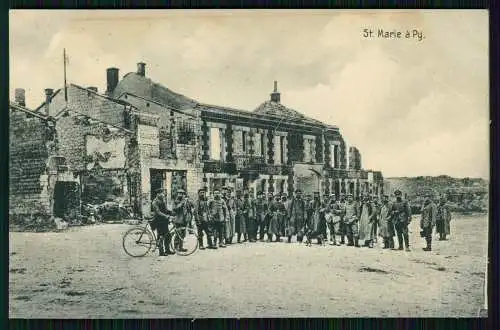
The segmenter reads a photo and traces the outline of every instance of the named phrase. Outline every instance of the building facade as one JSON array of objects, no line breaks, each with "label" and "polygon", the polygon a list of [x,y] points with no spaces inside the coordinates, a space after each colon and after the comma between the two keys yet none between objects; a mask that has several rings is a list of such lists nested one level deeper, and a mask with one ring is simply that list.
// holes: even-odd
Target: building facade
[{"label": "building facade", "polygon": [[[55,136],[51,153],[45,153],[39,164],[49,164],[49,157],[56,157],[66,174],[64,180],[71,181],[80,206],[85,203],[100,203],[111,200],[129,204],[140,214],[147,216],[151,214],[151,203],[158,188],[165,189],[170,202],[179,188],[185,190],[190,198],[195,199],[199,188],[206,188],[210,194],[216,187],[231,186],[237,189],[247,188],[255,194],[259,191],[291,194],[297,187],[308,193],[319,191],[322,195],[351,193],[358,196],[364,193],[383,194],[383,178],[380,172],[362,170],[360,152],[354,146],[348,149],[339,128],[308,117],[282,104],[276,81],[269,99],[252,111],[205,104],[176,93],[161,84],[151,81],[146,75],[146,64],[138,63],[136,71],[125,74],[120,81],[118,68],[108,68],[106,74],[106,91],[100,94],[95,87],[83,87],[73,84],[54,92],[50,89],[46,90],[46,101],[34,111],[25,110],[19,98],[10,108],[24,115],[11,115],[11,158],[21,160],[26,155],[16,149],[26,145],[21,142],[27,123],[36,122],[40,127],[51,126]],[[54,213],[54,192],[45,195],[50,215]],[[35,173],[43,179],[49,170],[45,166]],[[74,202],[66,201],[66,208],[76,207]],[[26,114],[34,117],[24,120]],[[15,177],[11,175],[11,186]],[[17,193],[11,192],[13,199]]]}]

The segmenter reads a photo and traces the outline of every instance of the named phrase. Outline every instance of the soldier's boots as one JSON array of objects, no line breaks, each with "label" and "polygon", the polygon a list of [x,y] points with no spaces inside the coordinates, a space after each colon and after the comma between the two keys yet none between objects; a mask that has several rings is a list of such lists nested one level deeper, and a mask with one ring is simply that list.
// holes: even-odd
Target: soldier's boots
[{"label": "soldier's boots", "polygon": [[291,236],[288,236],[287,239],[287,243],[291,243]]},{"label": "soldier's boots", "polygon": [[358,238],[354,238],[354,246],[356,247],[360,247]]},{"label": "soldier's boots", "polygon": [[276,239],[276,242],[280,242],[281,241],[281,237],[278,235]]},{"label": "soldier's boots", "polygon": [[241,243],[241,235],[239,232],[237,235],[237,243]]},{"label": "soldier's boots", "polygon": [[354,246],[353,238],[349,237],[348,236],[348,241],[347,246]]},{"label": "soldier's boots", "polygon": [[340,244],[343,245],[345,244],[345,236],[343,235],[341,235],[341,239]]}]

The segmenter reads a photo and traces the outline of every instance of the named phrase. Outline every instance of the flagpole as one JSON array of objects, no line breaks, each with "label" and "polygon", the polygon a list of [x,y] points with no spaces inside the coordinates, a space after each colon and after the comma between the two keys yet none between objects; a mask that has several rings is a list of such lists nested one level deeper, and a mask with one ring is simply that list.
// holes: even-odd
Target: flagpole
[{"label": "flagpole", "polygon": [[66,72],[66,52],[64,47],[63,54],[64,72],[64,91],[65,99],[66,103],[68,101],[67,90]]}]

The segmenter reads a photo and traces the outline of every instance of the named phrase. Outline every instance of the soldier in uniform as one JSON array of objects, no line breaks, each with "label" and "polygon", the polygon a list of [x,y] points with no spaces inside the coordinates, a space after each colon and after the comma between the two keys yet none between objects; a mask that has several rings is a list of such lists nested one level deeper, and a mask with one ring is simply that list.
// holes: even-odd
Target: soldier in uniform
[{"label": "soldier in uniform", "polygon": [[[185,194],[184,190],[180,189],[177,192],[177,196],[174,202],[173,210],[175,215],[173,223],[176,228],[186,227],[191,224],[192,217],[193,211],[192,205]],[[177,239],[174,243],[177,250],[182,251],[188,251],[182,247],[183,241],[182,242],[183,237],[177,237]]]},{"label": "soldier in uniform", "polygon": [[256,211],[255,202],[247,190],[246,192],[245,190],[243,198],[243,217],[245,217],[247,228],[248,235],[244,238],[247,239],[251,242],[256,242],[257,237],[256,216]]},{"label": "soldier in uniform", "polygon": [[227,212],[225,224],[224,228],[225,230],[225,234],[226,244],[232,244],[233,239],[235,232],[235,227],[236,205],[236,200],[232,194],[232,190],[230,187],[226,187],[223,191],[223,195],[222,198],[226,204]]},{"label": "soldier in uniform", "polygon": [[392,204],[391,209],[391,214],[398,238],[399,245],[398,250],[403,250],[403,240],[406,247],[406,251],[410,251],[409,245],[409,241],[408,226],[411,221],[411,210],[409,205],[407,201],[402,201],[402,194],[400,190],[395,190],[394,194],[396,197],[396,201]]},{"label": "soldier in uniform", "polygon": [[359,208],[357,203],[355,202],[352,194],[349,194],[345,208],[344,214],[345,214],[344,220],[345,220],[348,242],[348,246],[354,246],[359,247],[358,238],[358,232],[359,212]]},{"label": "soldier in uniform", "polygon": [[345,214],[346,198],[344,194],[341,194],[340,198],[339,198],[338,202],[342,211],[340,217],[340,221],[338,225],[338,233],[340,236],[340,243],[341,245],[345,244],[345,237],[347,233],[347,230],[345,220]]},{"label": "soldier in uniform", "polygon": [[[289,209],[289,202],[286,194],[282,192],[281,199],[281,203],[280,207],[281,215],[281,222],[279,230],[280,234],[280,236],[284,236],[288,237],[288,235],[286,229],[287,223],[288,225],[289,217],[288,211]],[[291,236],[290,239],[291,241]]]},{"label": "soldier in uniform", "polygon": [[379,216],[380,214],[381,202],[378,196],[376,195],[372,195],[372,201],[374,209],[374,210],[372,218],[372,242],[377,243],[378,239]]},{"label": "soldier in uniform", "polygon": [[168,226],[169,225],[170,217],[173,213],[169,210],[168,210],[166,201],[165,192],[163,189],[159,189],[155,192],[158,193],[152,203],[153,221],[152,219],[151,225],[152,229],[157,231],[159,250],[159,256],[167,256],[168,254],[172,254],[175,252],[170,251],[170,245],[171,237]]},{"label": "soldier in uniform", "polygon": [[198,192],[198,201],[197,199],[195,210],[197,230],[199,246],[200,250],[205,249],[203,242],[203,232],[206,235],[208,248],[213,248],[212,235],[209,224],[209,214],[208,201],[206,197],[206,193],[205,189],[200,189]]},{"label": "soldier in uniform", "polygon": [[446,240],[446,235],[450,235],[450,231],[451,213],[448,206],[447,205],[447,201],[445,197],[442,197],[439,203],[437,214],[436,230],[439,234],[439,240]]},{"label": "soldier in uniform", "polygon": [[321,201],[319,192],[315,192],[313,200],[310,207],[310,211],[312,208],[312,213],[308,220],[308,237],[307,239],[309,244],[311,243],[311,239],[316,238],[317,240],[317,244],[321,245],[323,241],[323,236],[325,229],[326,225],[325,214],[326,209]]},{"label": "soldier in uniform", "polygon": [[297,231],[297,240],[300,244],[303,240],[303,238],[305,231],[306,221],[307,217],[306,210],[306,203],[302,196],[302,192],[299,188],[295,192],[295,196],[292,200],[290,207],[290,228],[295,229],[292,231],[290,236],[294,234],[295,230]]},{"label": "soldier in uniform", "polygon": [[391,206],[389,202],[389,196],[384,194],[382,205],[380,208],[379,217],[379,234],[383,240],[383,249],[394,248],[394,226],[393,226],[391,214],[390,215]]},{"label": "soldier in uniform", "polygon": [[423,248],[424,251],[432,251],[432,233],[435,223],[436,225],[437,213],[438,213],[437,208],[432,199],[426,198],[423,206],[421,212],[421,219],[420,226],[422,230],[421,236],[425,238],[426,242],[426,248]]},{"label": "soldier in uniform", "polygon": [[[235,231],[237,235],[237,242],[240,243],[247,241],[248,237],[247,232],[247,221],[246,211],[244,207],[244,201],[242,197],[242,193],[240,189],[236,192],[235,209]],[[243,241],[241,241],[241,237],[243,234]]]},{"label": "soldier in uniform", "polygon": [[371,200],[370,195],[365,195],[360,209],[359,232],[359,240],[364,242],[363,246],[368,246],[373,249],[373,244],[372,237],[373,229],[372,227],[374,214],[376,210],[375,209]]},{"label": "soldier in uniform", "polygon": [[268,224],[268,238],[269,242],[273,242],[272,238],[274,234],[276,237],[276,242],[280,241],[280,232],[279,234],[280,219],[281,215],[280,214],[280,199],[279,195],[276,195],[274,199],[270,202],[269,206],[268,219],[269,217]]},{"label": "soldier in uniform", "polygon": [[263,192],[259,191],[257,194],[257,199],[255,204],[256,212],[256,224],[258,228],[256,228],[256,232],[259,231],[259,241],[263,241],[264,237],[265,227],[265,220],[267,212],[268,206],[267,202],[264,197]]},{"label": "soldier in uniform", "polygon": [[334,193],[330,197],[328,208],[328,213],[327,222],[330,234],[330,239],[331,243],[330,244],[334,246],[338,245],[336,239],[337,233],[340,233],[340,223],[343,216],[343,207],[340,202],[336,197]]},{"label": "soldier in uniform", "polygon": [[268,242],[272,242],[272,234],[268,233],[270,232],[270,224],[273,213],[271,209],[272,204],[274,204],[274,194],[271,192],[268,193],[267,203],[267,207],[265,217],[265,231],[267,234],[268,239],[267,240]]},{"label": "soldier in uniform", "polygon": [[224,243],[225,231],[225,224],[228,211],[225,202],[220,195],[220,191],[218,189],[214,189],[214,195],[213,199],[209,203],[209,213],[212,219],[214,236],[214,247],[217,248],[217,238],[218,240],[219,247],[224,248],[226,247]]}]

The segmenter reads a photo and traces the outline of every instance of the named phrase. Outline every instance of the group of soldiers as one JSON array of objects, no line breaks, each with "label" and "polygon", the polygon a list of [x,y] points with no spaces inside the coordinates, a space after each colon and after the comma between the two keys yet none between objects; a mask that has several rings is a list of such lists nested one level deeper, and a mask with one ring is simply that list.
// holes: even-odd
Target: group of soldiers
[{"label": "group of soldiers", "polygon": [[[235,243],[263,241],[278,242],[284,237],[289,244],[294,236],[298,242],[310,245],[314,239],[321,245],[330,240],[330,245],[335,246],[344,244],[348,246],[373,248],[378,236],[382,238],[384,249],[406,250],[410,250],[408,226],[412,218],[409,202],[403,199],[401,191],[397,190],[394,194],[395,200],[391,201],[386,194],[380,199],[376,196],[364,195],[356,201],[352,194],[338,196],[332,194],[326,198],[321,198],[319,192],[304,196],[299,188],[293,196],[269,193],[266,197],[262,192],[258,192],[255,199],[248,190],[233,190],[230,186],[222,189],[214,189],[211,196],[206,196],[206,190],[200,188],[197,201],[191,203],[183,190],[178,191],[173,203],[172,211],[168,210],[164,190],[159,190],[152,206],[154,217],[153,226],[158,232],[160,239],[160,255],[167,255],[173,253],[169,248],[168,224],[172,216],[174,226],[186,226],[194,219],[198,233],[199,249],[217,249]],[[425,251],[431,251],[432,233],[434,225],[440,234],[440,239],[445,239],[449,231],[449,222],[451,218],[444,199],[437,205],[429,198],[422,207],[421,236],[426,238],[427,244]],[[397,235],[399,246],[395,249],[395,237]],[[205,236],[207,245],[203,245]]]}]

